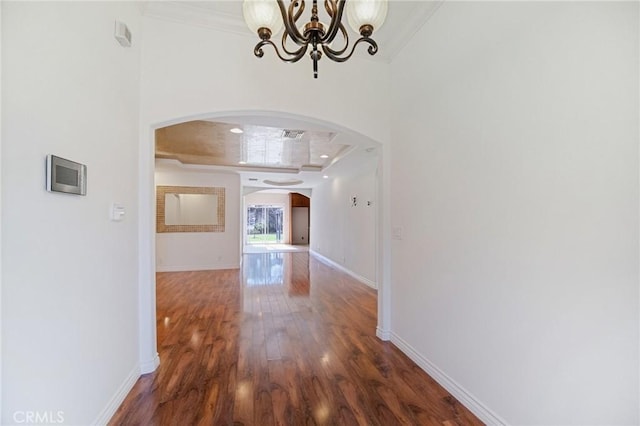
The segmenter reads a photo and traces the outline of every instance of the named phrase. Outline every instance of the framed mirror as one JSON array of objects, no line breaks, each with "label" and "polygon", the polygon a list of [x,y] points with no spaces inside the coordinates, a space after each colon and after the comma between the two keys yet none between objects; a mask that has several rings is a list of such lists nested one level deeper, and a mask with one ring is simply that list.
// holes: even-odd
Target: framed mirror
[{"label": "framed mirror", "polygon": [[225,187],[196,187],[174,186],[156,186],[156,228],[158,233],[177,232],[225,232]]}]

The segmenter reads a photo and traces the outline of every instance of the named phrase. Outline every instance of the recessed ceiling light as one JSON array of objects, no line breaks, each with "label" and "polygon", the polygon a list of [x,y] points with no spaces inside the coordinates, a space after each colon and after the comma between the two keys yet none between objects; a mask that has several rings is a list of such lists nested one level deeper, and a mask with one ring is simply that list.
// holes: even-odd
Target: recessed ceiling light
[{"label": "recessed ceiling light", "polygon": [[238,164],[243,165],[247,164],[247,162],[245,161],[239,161]]},{"label": "recessed ceiling light", "polygon": [[239,134],[243,133],[243,130],[239,128],[235,127],[237,128],[234,128],[230,129],[230,132],[235,134]]},{"label": "recessed ceiling light", "polygon": [[329,158],[329,155],[325,154],[323,154],[319,156],[321,157],[319,158],[325,159]]},{"label": "recessed ceiling light", "polygon": [[328,175],[324,175],[323,177],[324,179],[328,179],[330,177]]}]

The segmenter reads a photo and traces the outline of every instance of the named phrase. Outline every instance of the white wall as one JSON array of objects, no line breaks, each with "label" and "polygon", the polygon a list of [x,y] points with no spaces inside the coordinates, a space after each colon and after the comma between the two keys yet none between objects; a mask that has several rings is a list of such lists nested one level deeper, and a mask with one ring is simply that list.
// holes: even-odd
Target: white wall
[{"label": "white wall", "polygon": [[290,220],[291,208],[290,197],[288,193],[255,192],[244,196],[243,227],[243,233],[246,244],[246,239],[247,207],[250,205],[271,205],[283,207],[283,242],[289,244],[291,240],[290,233]]},{"label": "white wall", "polygon": [[460,394],[477,397],[476,408],[488,408],[484,420],[521,424],[638,424],[638,218],[638,75],[638,3],[597,2],[446,2],[392,64],[392,226],[402,231],[402,239],[393,242],[392,338],[424,366],[440,372],[451,389],[456,381]]},{"label": "white wall", "polygon": [[[342,266],[373,287],[377,287],[376,270],[376,216],[377,208],[376,185],[376,172],[377,158],[371,157],[353,174],[329,179],[326,183],[314,188],[311,203],[311,250]],[[352,206],[351,200],[354,195],[357,199],[357,206]],[[371,200],[371,205],[366,204]]]},{"label": "white wall", "polygon": [[[258,37],[237,35],[197,26],[191,26],[149,18],[144,18],[144,49],[142,59],[142,126],[152,126],[159,123],[212,113],[244,111],[270,111],[301,115],[343,126],[366,135],[376,141],[387,141],[389,125],[388,106],[389,65],[367,59],[365,49],[345,63],[339,64],[326,59],[321,60],[319,79],[313,79],[311,61],[306,58],[295,64],[284,63],[266,48],[264,58],[256,58],[252,52]],[[313,93],[313,102],[308,102],[306,95]]]},{"label": "white wall", "polygon": [[[388,64],[361,58],[367,52],[360,52],[346,63],[338,64],[324,59],[320,65],[320,77],[316,80],[312,79],[311,64],[306,58],[295,64],[282,63],[273,52],[265,52],[265,57],[259,59],[254,56],[255,37],[243,37],[203,27],[191,26],[149,18],[143,18],[144,42],[141,63],[140,153],[141,157],[139,206],[141,216],[139,240],[140,248],[141,365],[150,367],[144,371],[152,371],[156,360],[154,288],[154,223],[155,219],[153,185],[153,128],[195,117],[220,117],[226,114],[259,113],[298,118],[309,118],[322,124],[331,123],[339,130],[357,132],[378,142],[389,141],[389,93],[390,77]],[[306,102],[308,93],[313,93],[313,102]]]},{"label": "white wall", "polygon": [[[139,71],[139,10],[135,3],[66,2],[62,3],[2,2],[2,293],[2,389],[2,425],[22,420],[17,411],[54,412],[62,411],[65,424],[88,424],[94,421],[106,421],[139,373],[137,317],[137,195]],[[85,197],[45,192],[45,156],[50,152],[88,165],[88,191]],[[134,46],[125,50],[113,38],[114,19],[125,21],[133,33]],[[110,203],[119,202],[127,208],[124,222],[109,221]]]},{"label": "white wall", "polygon": [[156,233],[156,263],[158,271],[179,271],[225,269],[239,268],[240,262],[240,176],[234,173],[201,172],[157,170],[155,174],[156,185],[210,187],[225,187],[225,232],[202,232]]}]

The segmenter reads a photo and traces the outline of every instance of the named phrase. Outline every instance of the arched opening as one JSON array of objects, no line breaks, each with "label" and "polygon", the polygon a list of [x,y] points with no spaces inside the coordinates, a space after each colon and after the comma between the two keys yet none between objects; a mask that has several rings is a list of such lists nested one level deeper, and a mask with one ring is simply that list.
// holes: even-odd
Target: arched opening
[{"label": "arched opening", "polygon": [[[350,208],[355,215],[357,205],[366,206],[374,217],[372,234],[374,261],[371,283],[378,288],[378,322],[377,335],[386,340],[389,336],[383,331],[388,329],[389,313],[385,282],[389,274],[384,265],[389,265],[388,254],[384,249],[386,215],[384,199],[385,176],[382,171],[385,162],[383,146],[375,140],[337,124],[324,122],[307,117],[281,113],[247,111],[203,114],[158,123],[148,128],[143,139],[140,160],[140,271],[139,275],[140,303],[140,362],[143,373],[155,370],[159,362],[156,347],[155,290],[156,256],[156,216],[155,193],[156,182],[155,169],[155,138],[156,130],[175,124],[204,119],[246,124],[291,128],[320,129],[335,132],[337,141],[350,146],[345,155],[315,173],[303,170],[297,174],[303,182],[292,187],[290,191],[305,190],[312,191],[317,185],[330,183],[348,193],[349,188],[344,189],[344,184],[364,162],[374,167],[374,192],[359,200],[357,194],[347,196],[343,193],[337,203],[340,208]],[[228,168],[224,171],[240,174],[240,185],[236,194],[238,200],[237,221],[241,225],[246,219],[241,200],[244,188],[250,188],[258,182],[257,188],[269,188],[269,178],[274,175],[268,171],[243,168],[237,169]],[[321,257],[339,266],[346,263],[347,255],[333,254],[329,249],[322,246],[310,246],[311,250],[318,251]],[[244,226],[238,226],[234,231],[238,242],[244,241]],[[242,252],[241,243],[236,254],[240,259]],[[323,250],[330,253],[326,257],[322,255]],[[206,172],[207,167],[200,168]],[[315,179],[319,182],[308,182]]]}]

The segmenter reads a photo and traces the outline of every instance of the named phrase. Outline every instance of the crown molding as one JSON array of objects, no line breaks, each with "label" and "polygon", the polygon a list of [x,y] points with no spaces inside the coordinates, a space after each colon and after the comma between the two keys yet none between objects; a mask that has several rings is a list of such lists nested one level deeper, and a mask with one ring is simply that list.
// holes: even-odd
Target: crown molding
[{"label": "crown molding", "polygon": [[210,28],[234,34],[249,37],[253,36],[248,29],[241,15],[238,16],[198,6],[192,2],[172,1],[156,1],[147,3],[144,16],[173,22]]},{"label": "crown molding", "polygon": [[[389,64],[402,51],[409,41],[428,21],[434,15],[444,2],[446,0],[436,0],[432,1],[408,1],[404,2],[414,7],[407,16],[391,28],[392,35],[385,37],[384,41],[379,41],[380,49],[378,56]],[[391,0],[391,4],[402,2]],[[383,26],[381,31],[386,30]]]}]

